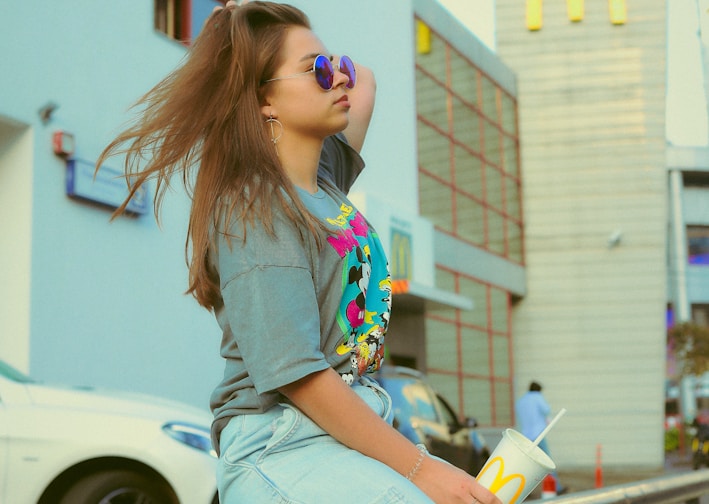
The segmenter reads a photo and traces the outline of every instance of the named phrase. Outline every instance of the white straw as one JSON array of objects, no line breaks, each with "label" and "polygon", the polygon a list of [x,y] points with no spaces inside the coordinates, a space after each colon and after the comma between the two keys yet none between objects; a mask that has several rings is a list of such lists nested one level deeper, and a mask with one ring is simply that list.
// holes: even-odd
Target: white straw
[{"label": "white straw", "polygon": [[537,437],[533,442],[533,446],[537,446],[561,417],[565,414],[566,410],[565,408],[562,408],[550,423],[546,427]]}]

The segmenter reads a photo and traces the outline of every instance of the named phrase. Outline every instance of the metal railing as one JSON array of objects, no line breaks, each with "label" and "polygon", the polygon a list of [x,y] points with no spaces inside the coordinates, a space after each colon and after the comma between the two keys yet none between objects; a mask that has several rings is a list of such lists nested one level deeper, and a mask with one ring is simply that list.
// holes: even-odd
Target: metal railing
[{"label": "metal railing", "polygon": [[532,501],[536,504],[546,503],[561,504],[666,504],[682,502],[693,503],[698,503],[701,496],[709,496],[709,469],[701,470],[663,476],[631,483],[611,486],[604,488],[573,493],[548,499]]}]

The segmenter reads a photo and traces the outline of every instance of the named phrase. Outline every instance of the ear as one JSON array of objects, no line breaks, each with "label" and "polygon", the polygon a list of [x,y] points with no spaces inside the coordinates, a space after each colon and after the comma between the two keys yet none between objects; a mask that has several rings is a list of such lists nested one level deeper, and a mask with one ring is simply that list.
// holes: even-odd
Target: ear
[{"label": "ear", "polygon": [[260,111],[263,117],[266,118],[272,117],[277,119],[277,115],[272,105],[268,103],[260,105]]},{"label": "ear", "polygon": [[276,118],[277,116],[275,109],[268,93],[259,93],[259,101],[260,111],[262,115],[265,119],[272,117]]}]

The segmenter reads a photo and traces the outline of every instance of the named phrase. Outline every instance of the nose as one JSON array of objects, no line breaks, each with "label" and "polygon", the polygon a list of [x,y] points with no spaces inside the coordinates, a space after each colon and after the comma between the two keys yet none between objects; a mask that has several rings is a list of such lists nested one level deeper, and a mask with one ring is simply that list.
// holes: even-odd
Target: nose
[{"label": "nose", "polygon": [[349,76],[341,71],[339,65],[335,67],[333,87],[346,86],[349,82]]}]

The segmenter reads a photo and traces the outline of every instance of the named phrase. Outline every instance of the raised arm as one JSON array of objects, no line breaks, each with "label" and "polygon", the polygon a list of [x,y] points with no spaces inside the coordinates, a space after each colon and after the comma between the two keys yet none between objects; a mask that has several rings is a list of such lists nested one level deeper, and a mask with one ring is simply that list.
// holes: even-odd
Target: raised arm
[{"label": "raised arm", "polygon": [[343,132],[348,142],[357,152],[361,151],[371,119],[375,102],[376,84],[375,78],[372,70],[364,66],[355,63],[357,79],[356,85],[353,89],[348,91],[349,98],[351,105],[349,113],[349,124]]}]

